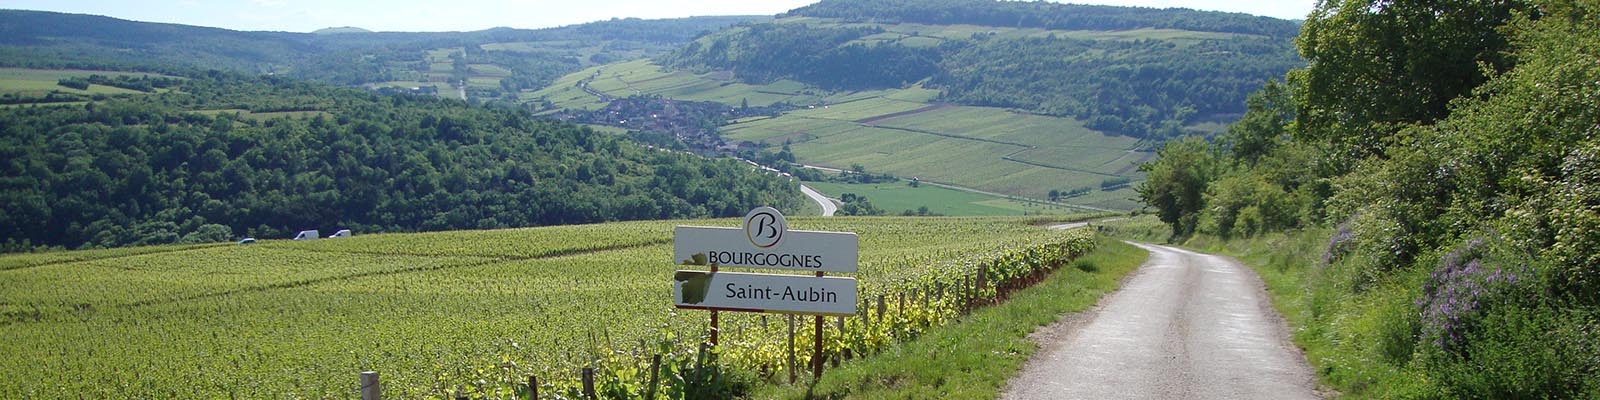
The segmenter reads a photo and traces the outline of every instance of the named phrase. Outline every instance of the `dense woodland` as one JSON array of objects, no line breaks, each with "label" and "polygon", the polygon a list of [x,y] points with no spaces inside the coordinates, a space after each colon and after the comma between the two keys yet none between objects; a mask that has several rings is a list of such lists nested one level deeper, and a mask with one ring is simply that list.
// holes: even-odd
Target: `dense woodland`
[{"label": "dense woodland", "polygon": [[243,236],[286,237],[297,230],[350,228],[360,232],[475,229],[647,219],[736,216],[759,204],[793,208],[801,199],[794,184],[780,177],[760,173],[743,163],[648,149],[620,138],[564,123],[538,120],[515,108],[469,107],[463,102],[423,96],[387,96],[285,78],[240,76],[214,72],[190,77],[171,91],[74,105],[16,107],[0,111],[0,234],[8,251],[24,250],[35,246],[94,247],[230,240]]},{"label": "dense woodland", "polygon": [[1308,271],[1307,342],[1355,354],[1365,361],[1313,357],[1331,382],[1354,395],[1400,398],[1596,398],[1600,392],[1600,202],[1600,2],[1585,0],[1466,2],[1349,0],[1323,2],[1305,26],[1297,44],[1309,65],[1250,96],[1247,115],[1216,143],[1193,138],[1168,143],[1157,161],[1144,167],[1150,179],[1139,187],[1141,196],[1180,237],[1195,235],[1235,238],[1306,228],[1331,230],[1320,263]]},{"label": "dense woodland", "polygon": [[1165,9],[1067,4],[1042,1],[941,0],[825,0],[779,15],[845,19],[858,22],[895,23],[917,23],[933,25],[950,25],[959,24],[1004,27],[1110,31],[1149,28],[1249,34],[1285,38],[1298,34],[1298,25],[1273,18],[1234,13],[1200,12],[1187,9]]},{"label": "dense woodland", "polygon": [[938,46],[910,47],[895,43],[869,45],[849,42],[885,31],[873,25],[835,25],[783,22],[747,24],[694,42],[657,60],[664,65],[699,70],[731,70],[744,81],[761,83],[788,78],[835,90],[898,88],[926,80],[926,86],[942,91],[939,100],[964,104],[1004,107],[1087,120],[1091,128],[1159,141],[1183,135],[1184,126],[1206,121],[1229,121],[1243,113],[1245,96],[1264,82],[1301,64],[1290,37],[1297,31],[1294,22],[1226,13],[991,1],[826,1],[790,12],[793,16],[827,17],[883,23],[906,22],[1096,30],[1162,28],[1229,33],[1225,38],[1203,39],[1191,44],[1157,39],[1093,40],[1051,36],[1031,38],[1003,37],[985,33],[943,41]]}]

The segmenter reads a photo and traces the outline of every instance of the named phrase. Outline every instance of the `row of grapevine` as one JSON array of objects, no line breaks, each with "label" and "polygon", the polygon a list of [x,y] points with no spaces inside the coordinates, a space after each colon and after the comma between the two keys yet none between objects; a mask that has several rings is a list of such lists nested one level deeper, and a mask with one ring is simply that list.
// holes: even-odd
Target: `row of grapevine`
[{"label": "row of grapevine", "polygon": [[[1093,231],[1079,229],[1029,243],[1015,243],[957,259],[940,262],[913,256],[894,261],[927,273],[896,280],[880,280],[864,285],[856,317],[826,317],[824,324],[824,360],[836,365],[845,358],[875,353],[898,342],[915,338],[925,331],[951,322],[975,308],[1003,301],[1011,292],[1030,286],[1094,248]],[[743,389],[724,375],[736,370],[773,384],[809,375],[809,363],[817,356],[812,350],[813,332],[811,316],[724,313],[720,345],[711,347],[705,334],[686,335],[663,332],[658,341],[599,353],[586,364],[595,369],[594,397],[607,399],[662,398],[674,399],[727,398]],[[506,367],[430,395],[440,398],[527,398],[529,379]],[[541,399],[587,398],[578,371],[552,371],[539,378]],[[705,312],[694,312],[673,318],[704,319]]]},{"label": "row of grapevine", "polygon": [[[671,309],[671,237],[673,225],[735,226],[737,219],[697,221],[653,221],[503,230],[372,235],[308,242],[269,240],[250,246],[164,247],[1,256],[0,280],[0,361],[0,398],[347,398],[355,396],[358,371],[380,370],[386,398],[449,398],[458,390],[476,397],[514,397],[530,375],[542,378],[551,395],[576,386],[579,368],[599,367],[600,389],[637,393],[652,357],[660,353],[676,373],[661,375],[660,380],[679,379],[701,359],[694,345],[706,331],[706,312]],[[985,263],[1071,235],[1041,229],[1025,218],[791,218],[794,229],[858,232],[861,239],[860,285],[864,299],[872,299],[871,332],[849,317],[842,337],[832,318],[827,323],[828,352],[862,353],[950,318],[958,284]],[[729,372],[787,380],[787,320],[780,315],[723,313],[723,343],[713,355]],[[801,366],[810,354],[810,320],[797,321]],[[999,282],[1008,270],[994,267],[987,282]],[[884,295],[888,317],[876,313],[878,295]],[[610,377],[632,370],[627,379]],[[899,308],[902,291],[908,306]]]}]

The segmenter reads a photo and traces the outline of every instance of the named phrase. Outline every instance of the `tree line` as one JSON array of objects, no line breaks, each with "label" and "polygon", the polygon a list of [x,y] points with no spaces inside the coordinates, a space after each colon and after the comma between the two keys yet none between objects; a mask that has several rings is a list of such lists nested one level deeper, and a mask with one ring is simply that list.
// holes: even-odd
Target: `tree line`
[{"label": "tree line", "polygon": [[1125,30],[1147,28],[1236,33],[1287,38],[1298,34],[1298,27],[1294,24],[1271,18],[1235,13],[1204,12],[1178,8],[1165,9],[1067,4],[1039,1],[951,0],[825,0],[779,15],[845,19],[853,22],[916,23],[936,25],[969,25],[1066,30]]}]

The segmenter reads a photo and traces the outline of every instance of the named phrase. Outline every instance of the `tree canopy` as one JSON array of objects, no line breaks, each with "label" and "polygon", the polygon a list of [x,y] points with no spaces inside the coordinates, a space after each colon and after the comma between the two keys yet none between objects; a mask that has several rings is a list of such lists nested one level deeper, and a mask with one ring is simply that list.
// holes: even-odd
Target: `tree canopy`
[{"label": "tree canopy", "polygon": [[15,107],[0,110],[0,234],[11,251],[34,246],[95,247],[224,240],[244,236],[285,237],[296,230],[348,228],[361,232],[478,229],[623,220],[737,216],[760,204],[791,208],[800,200],[795,184],[736,162],[647,149],[615,136],[564,123],[536,119],[522,110],[467,106],[459,101],[413,96],[387,96],[288,79],[212,73],[188,78],[171,91],[72,105]]}]

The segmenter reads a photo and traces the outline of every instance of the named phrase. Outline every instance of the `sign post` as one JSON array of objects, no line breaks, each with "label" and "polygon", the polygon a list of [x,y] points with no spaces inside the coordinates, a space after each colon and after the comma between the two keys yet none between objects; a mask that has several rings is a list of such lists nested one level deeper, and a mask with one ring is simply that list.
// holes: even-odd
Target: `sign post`
[{"label": "sign post", "polygon": [[[718,344],[718,311],[762,312],[815,315],[813,375],[820,380],[822,369],[822,319],[824,315],[846,317],[856,314],[859,301],[856,279],[847,277],[826,277],[824,272],[856,272],[858,260],[858,239],[855,233],[789,230],[783,215],[771,207],[760,207],[747,214],[740,228],[678,226],[674,230],[674,261],[680,265],[709,266],[709,271],[679,270],[673,276],[674,302],[677,308],[710,310],[711,345]],[[719,272],[719,267],[733,267],[806,271],[815,273],[814,278],[803,275]]]}]

